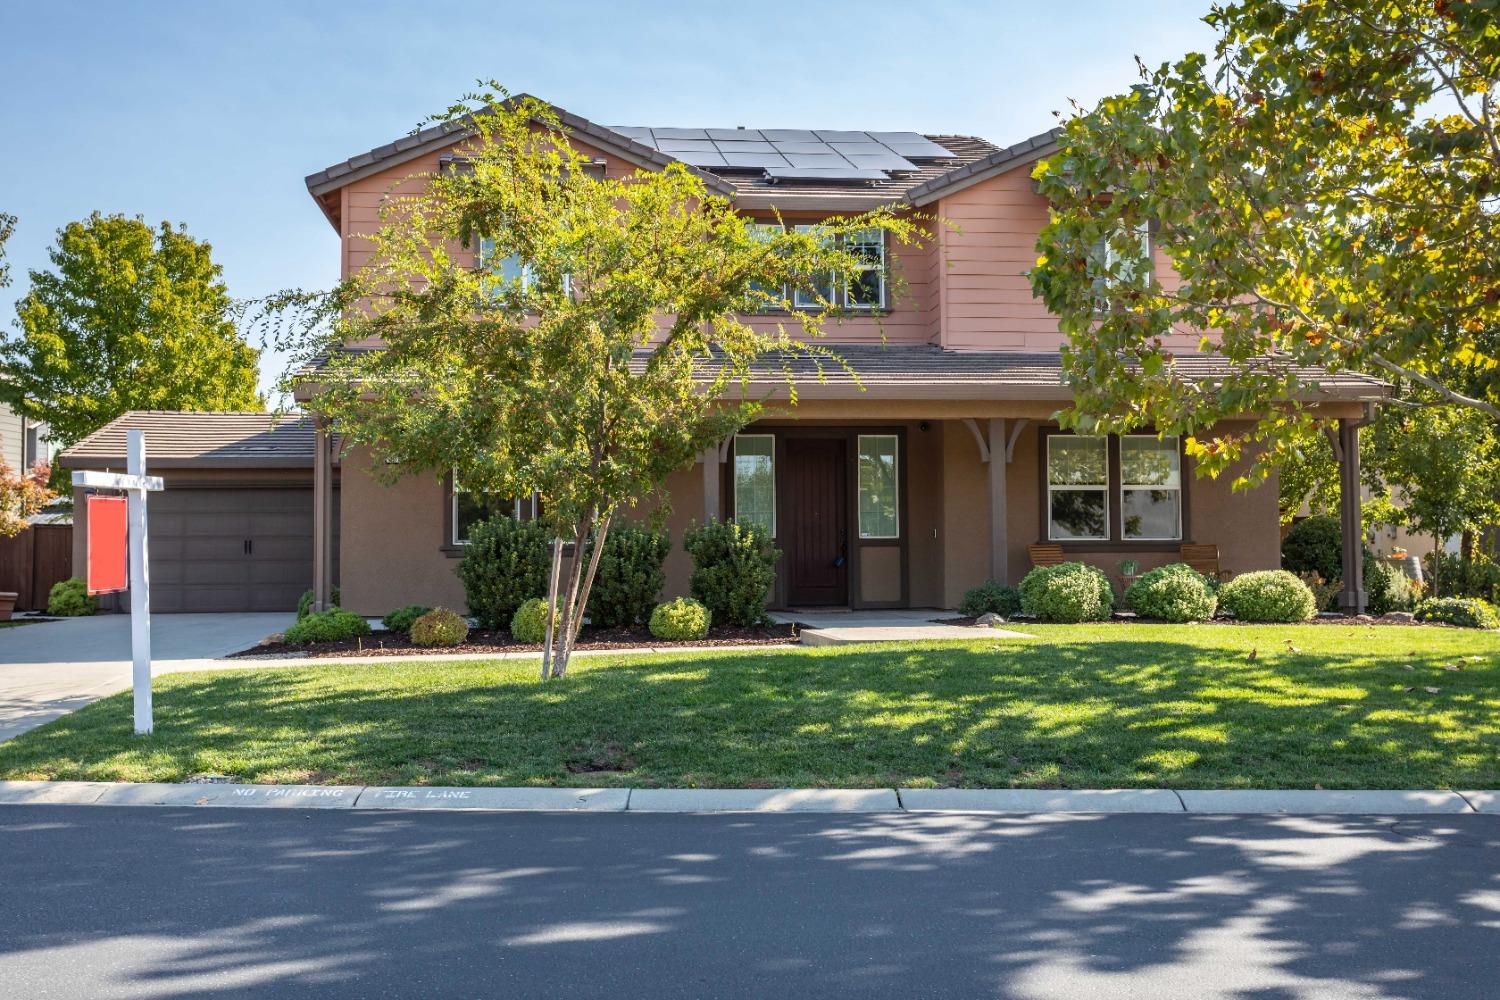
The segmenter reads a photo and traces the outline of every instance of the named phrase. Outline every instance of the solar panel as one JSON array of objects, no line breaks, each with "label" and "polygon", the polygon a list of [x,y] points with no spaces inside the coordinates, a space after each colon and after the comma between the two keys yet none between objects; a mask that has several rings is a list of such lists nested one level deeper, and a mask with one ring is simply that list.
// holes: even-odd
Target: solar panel
[{"label": "solar panel", "polygon": [[782,180],[862,180],[866,181],[885,180],[888,175],[882,170],[847,167],[774,167],[765,169],[766,176],[773,181]]},{"label": "solar panel", "polygon": [[866,132],[842,130],[617,127],[614,131],[695,166],[728,169],[765,169],[772,180],[826,179],[863,180],[887,179],[887,172],[916,172],[916,160],[953,157],[951,151],[915,132]]}]

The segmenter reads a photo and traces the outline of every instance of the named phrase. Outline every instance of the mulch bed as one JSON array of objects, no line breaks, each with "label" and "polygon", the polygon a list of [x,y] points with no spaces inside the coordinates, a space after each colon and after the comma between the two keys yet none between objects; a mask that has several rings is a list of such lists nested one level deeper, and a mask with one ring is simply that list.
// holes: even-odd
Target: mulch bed
[{"label": "mulch bed", "polygon": [[[458,654],[502,653],[539,650],[541,645],[517,642],[505,631],[471,629],[467,640],[459,646],[436,648],[416,646],[404,633],[378,629],[368,636],[332,642],[303,645],[281,642],[266,643],[230,654],[230,658],[274,658],[295,657],[332,658],[360,656],[427,654],[438,658]],[[751,628],[713,627],[705,639],[677,641],[657,639],[644,628],[584,628],[574,649],[580,650],[757,645],[783,645],[798,642],[797,628],[791,624],[776,624],[772,626]]]}]

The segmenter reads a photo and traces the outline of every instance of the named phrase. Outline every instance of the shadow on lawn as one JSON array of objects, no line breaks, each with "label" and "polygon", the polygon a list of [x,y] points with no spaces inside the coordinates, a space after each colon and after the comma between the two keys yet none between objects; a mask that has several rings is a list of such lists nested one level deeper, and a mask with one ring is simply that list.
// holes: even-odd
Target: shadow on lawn
[{"label": "shadow on lawn", "polygon": [[1492,817],[1433,817],[1400,823],[1354,818],[855,816],[737,816],[394,814],[14,807],[0,810],[0,883],[18,889],[17,904],[0,908],[0,974],[10,983],[51,982],[62,968],[77,995],[394,996],[909,996],[921,995],[1072,1000],[1079,997],[1308,1000],[1336,997],[1488,998],[1500,974],[1493,929],[1500,909],[1494,867],[1500,832]]},{"label": "shadow on lawn", "polygon": [[860,786],[923,783],[997,786],[1490,787],[1496,779],[1500,732],[1491,666],[1442,673],[1443,655],[1298,654],[1265,650],[1251,661],[1245,648],[1166,642],[1096,640],[967,647],[931,646],[806,655],[735,654],[589,664],[561,683],[540,684],[528,674],[532,667],[379,665],[175,677],[159,692],[156,734],[148,745],[129,741],[129,698],[119,696],[0,748],[0,773],[16,777],[54,757],[75,762],[63,777],[132,777],[130,767],[150,766],[169,781],[212,770],[260,780],[368,783],[767,786],[799,784]]}]

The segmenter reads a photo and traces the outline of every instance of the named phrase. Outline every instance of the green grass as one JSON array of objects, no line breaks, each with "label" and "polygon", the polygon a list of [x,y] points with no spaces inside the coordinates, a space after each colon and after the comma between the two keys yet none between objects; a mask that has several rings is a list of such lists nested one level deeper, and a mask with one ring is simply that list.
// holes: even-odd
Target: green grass
[{"label": "green grass", "polygon": [[541,684],[534,663],[402,663],[178,674],[157,680],[155,735],[131,736],[129,694],[116,695],[0,746],[0,778],[178,781],[203,771],[263,782],[689,786],[1348,787],[1500,787],[1500,635],[1465,630],[1297,626],[1028,626],[1039,639],[775,652],[579,658],[567,680]]}]

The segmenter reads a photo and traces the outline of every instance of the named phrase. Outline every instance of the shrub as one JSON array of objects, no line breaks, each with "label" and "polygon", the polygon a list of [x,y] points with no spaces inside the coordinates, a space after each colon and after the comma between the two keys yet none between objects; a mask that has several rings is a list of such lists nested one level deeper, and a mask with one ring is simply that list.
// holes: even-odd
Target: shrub
[{"label": "shrub", "polygon": [[483,628],[498,629],[506,627],[523,603],[546,593],[550,568],[548,531],[537,521],[518,521],[506,516],[496,516],[472,527],[464,555],[455,569],[464,586],[468,609]]},{"label": "shrub", "polygon": [[1442,622],[1459,626],[1486,629],[1500,628],[1500,612],[1489,602],[1479,598],[1443,597],[1423,600],[1416,606],[1415,619],[1426,622]]},{"label": "shrub", "polygon": [[1114,597],[1112,585],[1106,575],[1096,567],[1078,562],[1067,562],[1054,566],[1038,567],[1029,572],[1022,581],[1019,588],[1022,610],[1044,621],[1070,623],[1107,620],[1111,615]]},{"label": "shrub", "polygon": [[1220,604],[1238,619],[1245,621],[1282,623],[1302,622],[1314,617],[1317,611],[1316,601],[1312,592],[1302,580],[1285,570],[1273,570],[1248,573],[1237,577],[1222,586],[1219,593]]},{"label": "shrub", "polygon": [[1016,614],[1021,608],[1021,600],[1019,592],[1014,588],[990,580],[965,592],[958,609],[962,615],[976,618],[988,612],[1008,618]]},{"label": "shrub", "polygon": [[[313,590],[306,590],[299,599],[296,616],[299,621],[306,617],[311,611],[311,607],[315,596]],[[336,585],[331,588],[331,604],[335,607],[340,606],[340,589]]]},{"label": "shrub", "polygon": [[1289,530],[1281,545],[1281,562],[1284,569],[1294,574],[1309,572],[1317,573],[1329,582],[1340,580],[1343,574],[1341,525],[1338,519],[1330,515],[1318,515],[1301,520]]},{"label": "shrub", "polygon": [[286,642],[303,645],[321,642],[332,642],[369,634],[371,630],[367,622],[363,617],[339,608],[333,608],[325,611],[309,613],[286,630],[283,637]]},{"label": "shrub", "polygon": [[754,524],[730,522],[711,522],[684,534],[684,546],[695,564],[689,584],[692,596],[705,605],[715,620],[723,624],[746,627],[765,623],[767,598],[775,578],[775,564],[780,555],[764,528]]},{"label": "shrub", "polygon": [[1367,596],[1367,611],[1373,615],[1381,615],[1396,611],[1408,611],[1412,609],[1415,597],[1415,581],[1411,580],[1398,568],[1388,561],[1367,555],[1364,577]]},{"label": "shrub", "polygon": [[610,530],[607,534],[588,602],[587,615],[592,625],[603,627],[632,626],[646,623],[665,583],[664,565],[670,546],[667,534],[638,527],[622,526]]},{"label": "shrub", "polygon": [[649,629],[654,637],[666,640],[686,640],[701,639],[706,636],[711,620],[711,612],[701,602],[688,598],[680,597],[674,600],[657,605],[650,616]]},{"label": "shrub", "polygon": [[1304,571],[1297,574],[1298,578],[1305,584],[1313,595],[1316,610],[1323,611],[1332,609],[1342,589],[1342,580],[1326,581],[1322,575],[1312,571]]},{"label": "shrub", "polygon": [[[532,598],[524,602],[515,612],[510,622],[510,632],[515,640],[526,643],[541,643],[545,641],[546,635],[548,612],[547,602],[541,598]],[[558,625],[558,615],[554,610],[552,617],[554,628]]]},{"label": "shrub", "polygon": [[469,627],[466,620],[454,611],[444,608],[438,608],[426,612],[415,619],[409,627],[411,640],[416,645],[424,647],[454,647],[462,644],[468,636]]},{"label": "shrub", "polygon": [[419,605],[409,605],[390,612],[381,618],[383,627],[391,631],[406,633],[410,633],[413,623],[433,609]]},{"label": "shrub", "polygon": [[48,615],[60,617],[70,617],[92,615],[98,610],[98,601],[96,597],[88,594],[86,582],[81,578],[74,577],[55,583],[49,592],[47,610]]},{"label": "shrub", "polygon": [[1500,598],[1500,566],[1482,552],[1476,550],[1466,562],[1460,555],[1443,553],[1435,565],[1431,552],[1423,557],[1424,572],[1427,581],[1441,595],[1476,597],[1492,602]]},{"label": "shrub", "polygon": [[1183,562],[1152,569],[1132,583],[1125,593],[1125,602],[1141,616],[1179,623],[1212,619],[1217,608],[1218,599],[1208,579]]}]

